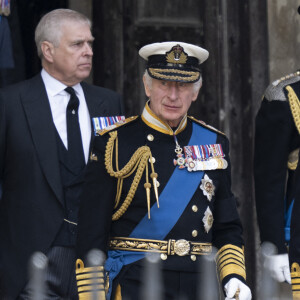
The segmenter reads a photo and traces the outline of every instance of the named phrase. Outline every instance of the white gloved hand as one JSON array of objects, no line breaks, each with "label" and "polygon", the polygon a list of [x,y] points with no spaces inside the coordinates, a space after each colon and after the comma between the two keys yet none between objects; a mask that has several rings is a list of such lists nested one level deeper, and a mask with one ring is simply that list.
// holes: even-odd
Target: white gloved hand
[{"label": "white gloved hand", "polygon": [[265,259],[264,266],[270,273],[270,274],[276,281],[281,282],[287,281],[290,285],[291,284],[291,280],[289,264],[288,254],[279,254],[277,255],[271,255],[266,257]]},{"label": "white gloved hand", "polygon": [[250,288],[241,281],[236,278],[233,278],[228,281],[228,283],[224,286],[225,294],[226,292],[226,296],[225,300],[250,300],[252,299],[252,296]]}]

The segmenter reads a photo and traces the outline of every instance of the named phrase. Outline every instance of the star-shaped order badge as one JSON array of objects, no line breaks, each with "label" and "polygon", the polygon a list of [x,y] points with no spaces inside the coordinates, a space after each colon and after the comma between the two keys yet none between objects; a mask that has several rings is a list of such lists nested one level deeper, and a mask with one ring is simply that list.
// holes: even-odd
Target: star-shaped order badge
[{"label": "star-shaped order badge", "polygon": [[201,182],[200,189],[203,190],[204,197],[205,195],[210,202],[213,196],[214,196],[215,186],[213,185],[213,181],[209,178],[207,174],[205,174],[203,179],[201,179]]},{"label": "star-shaped order badge", "polygon": [[214,218],[213,220],[213,215],[209,207],[207,207],[206,212],[205,210],[204,216],[202,220],[204,224],[204,227],[207,234],[211,228],[213,224]]}]

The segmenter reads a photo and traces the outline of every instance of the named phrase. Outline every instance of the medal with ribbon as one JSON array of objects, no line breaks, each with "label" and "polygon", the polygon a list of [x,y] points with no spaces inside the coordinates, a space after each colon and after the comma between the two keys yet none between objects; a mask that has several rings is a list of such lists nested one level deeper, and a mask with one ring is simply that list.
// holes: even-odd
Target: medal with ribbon
[{"label": "medal with ribbon", "polygon": [[178,165],[180,169],[186,168],[185,167],[185,159],[183,154],[182,153],[182,149],[179,144],[177,138],[175,134],[173,134],[176,145],[175,152],[177,157],[178,158],[173,160],[175,166]]},{"label": "medal with ribbon", "polygon": [[92,121],[94,129],[94,134],[97,135],[102,131],[112,129],[125,122],[125,116],[109,116],[107,117],[98,117],[92,118]]},{"label": "medal with ribbon", "polygon": [[228,165],[227,161],[223,158],[225,157],[221,144],[208,144],[200,145],[184,146],[184,154],[182,153],[182,149],[179,145],[177,141],[176,136],[174,136],[176,147],[175,151],[177,154],[177,159],[174,159],[174,166],[178,165],[180,169],[187,168],[189,172],[194,171],[214,170],[219,169],[226,169]]}]

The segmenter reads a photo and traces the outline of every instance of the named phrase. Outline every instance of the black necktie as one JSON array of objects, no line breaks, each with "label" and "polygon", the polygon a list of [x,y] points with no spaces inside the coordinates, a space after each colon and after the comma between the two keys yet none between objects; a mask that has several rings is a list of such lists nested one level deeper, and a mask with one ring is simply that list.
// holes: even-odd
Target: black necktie
[{"label": "black necktie", "polygon": [[70,98],[69,102],[67,106],[66,115],[67,122],[68,154],[69,159],[71,164],[74,171],[79,172],[83,169],[85,165],[85,161],[80,128],[78,114],[79,100],[73,88],[68,86],[65,91],[70,94]]}]

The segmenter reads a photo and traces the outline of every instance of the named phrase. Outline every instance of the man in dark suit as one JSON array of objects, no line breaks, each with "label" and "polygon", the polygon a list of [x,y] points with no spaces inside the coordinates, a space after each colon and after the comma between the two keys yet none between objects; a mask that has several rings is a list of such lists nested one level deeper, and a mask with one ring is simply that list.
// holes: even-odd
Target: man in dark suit
[{"label": "man in dark suit", "polygon": [[91,33],[91,23],[86,17],[72,10],[58,9],[49,13],[42,18],[36,29],[35,38],[43,69],[40,74],[31,79],[4,89],[0,91],[0,179],[3,183],[3,194],[0,205],[0,299],[29,299],[33,288],[28,280],[28,262],[34,251],[41,251],[48,256],[48,269],[46,273],[47,299],[72,299],[77,297],[74,267],[74,249],[77,231],[78,196],[80,192],[84,167],[88,159],[91,139],[91,118],[97,116],[114,116],[122,114],[121,98],[112,91],[81,82],[90,75],[93,52],[91,46],[94,38]]}]

